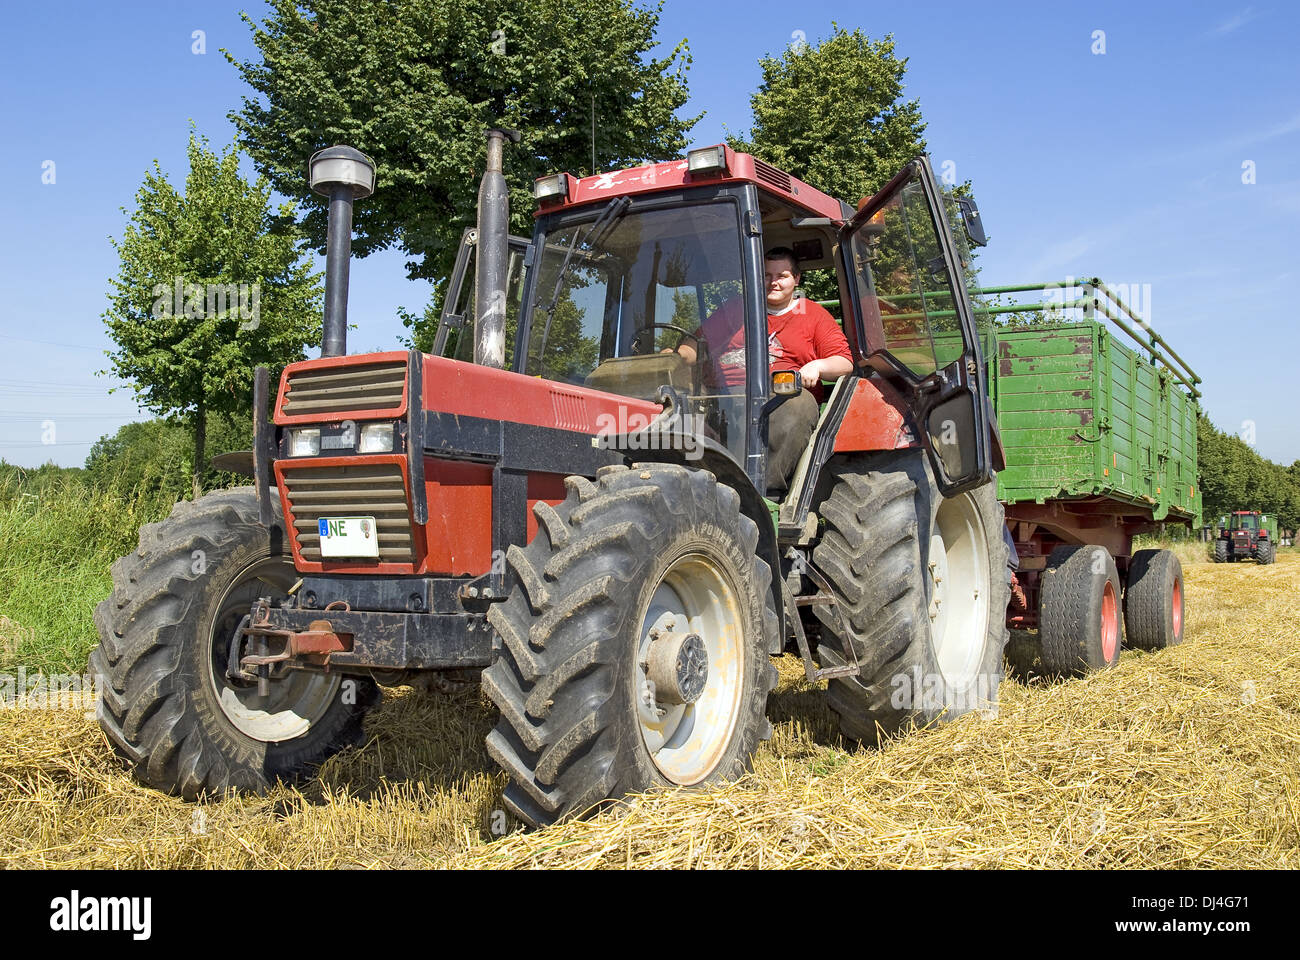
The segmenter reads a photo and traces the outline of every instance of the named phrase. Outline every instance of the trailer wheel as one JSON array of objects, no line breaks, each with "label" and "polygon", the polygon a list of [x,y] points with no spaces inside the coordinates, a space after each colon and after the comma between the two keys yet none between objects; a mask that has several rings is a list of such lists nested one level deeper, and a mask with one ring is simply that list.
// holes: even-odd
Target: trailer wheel
[{"label": "trailer wheel", "polygon": [[1258,543],[1256,547],[1256,560],[1261,565],[1265,565],[1273,563],[1275,559],[1274,543],[1270,540],[1266,540]]},{"label": "trailer wheel", "polygon": [[765,715],[766,697],[778,678],[769,656],[781,642],[768,565],[756,555],[758,529],[740,510],[739,494],[704,471],[658,463],[602,468],[596,483],[570,476],[563,504],[535,506],[539,531],[527,547],[510,546],[506,559],[516,579],[507,600],[492,607],[487,618],[502,641],[495,661],[483,674],[483,689],[501,712],[486,749],[511,777],[504,803],[520,820],[537,827],[589,812],[604,800],[660,787],[708,785],[738,778],[747,768],[751,754],[772,731]]},{"label": "trailer wheel", "polygon": [[837,620],[825,606],[813,607],[824,628],[818,659],[824,667],[860,662],[861,675],[830,679],[826,695],[844,736],[871,744],[911,722],[943,722],[977,708],[995,714],[1008,633],[1005,618],[1010,592],[1003,510],[992,483],[948,500],[940,495],[925,455],[913,452],[841,460],[830,467],[833,486],[819,509],[827,528],[812,557],[837,593],[846,636],[836,635]]},{"label": "trailer wheel", "polygon": [[1221,539],[1214,540],[1213,557],[1214,563],[1223,563],[1228,562],[1230,550],[1228,542]]},{"label": "trailer wheel", "polygon": [[1140,550],[1134,555],[1129,567],[1128,580],[1123,599],[1126,639],[1130,645],[1149,650],[1157,650],[1182,643],[1184,618],[1183,575],[1180,560],[1170,550]]},{"label": "trailer wheel", "polygon": [[1040,582],[1040,635],[1043,663],[1048,671],[1064,676],[1078,676],[1090,671],[1108,669],[1117,664],[1122,643],[1121,588],[1115,561],[1104,547],[1090,546],[1058,546],[1050,554]]},{"label": "trailer wheel", "polygon": [[97,718],[119,755],[133,764],[136,777],[149,786],[190,799],[234,789],[263,792],[279,780],[294,781],[344,746],[360,742],[364,712],[379,699],[371,680],[295,671],[272,684],[269,698],[257,698],[256,684],[238,684],[225,678],[229,639],[258,596],[283,597],[296,578],[278,506],[272,528],[260,525],[255,490],[245,487],[213,493],[197,501],[179,502],[166,522],[141,527],[138,550],[113,564],[114,594],[96,607],[94,617],[101,639],[88,664],[103,693]]}]

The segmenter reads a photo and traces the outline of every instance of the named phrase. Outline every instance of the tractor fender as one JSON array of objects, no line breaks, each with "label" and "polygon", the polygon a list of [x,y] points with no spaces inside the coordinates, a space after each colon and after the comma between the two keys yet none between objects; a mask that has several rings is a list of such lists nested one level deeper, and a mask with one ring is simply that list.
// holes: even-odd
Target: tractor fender
[{"label": "tractor fender", "polygon": [[604,434],[597,438],[600,446],[621,452],[629,463],[662,462],[710,472],[722,483],[734,489],[739,496],[741,512],[756,523],[759,536],[757,552],[771,569],[773,601],[781,621],[781,638],[785,637],[787,628],[782,589],[781,566],[773,514],[741,464],[726,448],[710,438],[683,431],[679,420],[672,417],[673,404],[670,400],[663,414],[643,430],[617,434]]}]

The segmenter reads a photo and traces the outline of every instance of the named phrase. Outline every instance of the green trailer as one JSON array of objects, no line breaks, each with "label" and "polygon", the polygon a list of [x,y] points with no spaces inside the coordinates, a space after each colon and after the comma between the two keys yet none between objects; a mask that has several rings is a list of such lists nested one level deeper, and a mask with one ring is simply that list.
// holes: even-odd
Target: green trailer
[{"label": "green trailer", "polygon": [[[1200,380],[1176,352],[1104,282],[1093,279],[1057,284],[1026,284],[982,290],[988,386],[1007,462],[997,481],[1009,532],[1019,556],[1007,622],[1015,629],[1038,629],[1046,666],[1070,674],[1115,664],[1121,644],[1157,649],[1181,641],[1183,621],[1182,568],[1170,551],[1133,551],[1133,538],[1173,524],[1195,530],[1201,523],[1201,496],[1197,486],[1197,423]],[[1060,289],[1063,302],[1052,305],[990,302],[990,298]],[[1010,317],[1011,325],[995,324],[993,317]]]}]

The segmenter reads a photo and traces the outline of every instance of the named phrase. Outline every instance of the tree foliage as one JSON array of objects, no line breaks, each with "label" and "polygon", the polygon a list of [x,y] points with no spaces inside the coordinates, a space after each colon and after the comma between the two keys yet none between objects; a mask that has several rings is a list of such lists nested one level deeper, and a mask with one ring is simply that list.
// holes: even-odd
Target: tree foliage
[{"label": "tree foliage", "polygon": [[1217,523],[1219,517],[1236,510],[1256,510],[1277,516],[1280,529],[1293,530],[1300,526],[1300,459],[1287,468],[1266,459],[1239,437],[1219,430],[1202,414],[1198,421],[1198,487],[1202,500],[1204,521],[1208,526]]},{"label": "tree foliage", "polygon": [[253,370],[260,363],[276,368],[303,357],[304,347],[320,343],[321,288],[293,225],[294,205],[284,204],[272,212],[269,185],[262,177],[251,185],[239,175],[240,152],[233,146],[216,155],[205,139],[191,135],[188,151],[189,168],[184,193],[175,190],[156,161],[136,196],[136,208],[121,240],[113,242],[121,261],[118,276],[113,280],[104,319],[117,350],[109,354],[112,374],[129,381],[139,403],[157,415],[186,421],[194,438],[193,487],[196,497],[201,490],[207,414],[247,417],[251,406]]},{"label": "tree foliage", "polygon": [[[660,8],[642,9],[629,0],[572,0],[564,5],[536,0],[391,0],[385,3],[357,3],[344,0],[271,0],[271,14],[259,27],[247,16],[262,60],[234,63],[259,97],[249,98],[232,118],[259,168],[283,195],[308,200],[307,161],[313,151],[335,143],[351,144],[377,162],[377,190],[354,210],[354,251],[359,257],[395,244],[413,258],[407,265],[411,277],[440,281],[450,274],[462,229],[475,221],[477,189],[485,154],[484,130],[498,125],[521,131],[522,143],[505,151],[514,232],[531,234],[532,180],[556,171],[592,172],[592,111],[596,115],[595,158],[599,170],[679,156],[694,120],[675,116],[687,98],[685,75],[691,60],[684,40],[665,57],[653,58]],[[314,244],[323,249],[327,224],[325,204],[312,201],[302,224]]]},{"label": "tree foliage", "polygon": [[[189,431],[182,425],[156,419],[148,421],[125,424],[113,434],[103,436],[92,446],[84,465],[85,478],[96,490],[113,494],[124,500],[136,500],[142,497],[170,502],[183,498],[191,489],[194,472],[194,449]],[[222,453],[250,449],[252,441],[252,416],[244,415],[233,421],[220,417],[209,417],[205,428],[206,446],[214,452]],[[210,489],[248,482],[242,476],[212,469],[208,463],[203,463],[201,474],[203,488]]]},{"label": "tree foliage", "polygon": [[[896,56],[892,36],[874,42],[859,30],[847,31],[833,23],[831,36],[817,44],[801,43],[789,46],[781,55],[761,58],[762,82],[751,100],[753,124],[748,137],[732,136],[727,139],[734,149],[753,154],[830,195],[854,203],[880,189],[904,164],[925,152],[924,125],[918,100],[902,100],[907,60]],[[836,281],[828,270],[805,274],[802,287],[814,300],[838,298]]]},{"label": "tree foliage", "polygon": [[832,23],[832,35],[817,45],[803,43],[790,46],[778,57],[766,56],[760,62],[763,80],[751,100],[754,122],[748,138],[729,137],[732,148],[756,155],[833,196],[852,202],[879,189],[908,161],[925,152],[924,129],[919,100],[901,100],[907,59],[895,56],[892,35],[875,42],[857,29],[850,32]]}]

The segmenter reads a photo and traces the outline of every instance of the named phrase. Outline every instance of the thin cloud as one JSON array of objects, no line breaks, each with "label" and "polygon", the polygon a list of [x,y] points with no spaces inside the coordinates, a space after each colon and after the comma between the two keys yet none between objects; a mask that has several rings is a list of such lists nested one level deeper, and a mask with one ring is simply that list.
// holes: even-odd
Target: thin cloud
[{"label": "thin cloud", "polygon": [[1259,14],[1255,10],[1253,6],[1249,6],[1210,30],[1208,36],[1222,36],[1234,32],[1246,24],[1258,18]]}]

